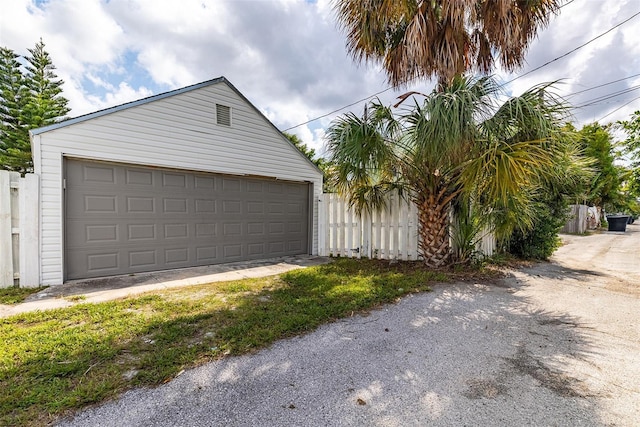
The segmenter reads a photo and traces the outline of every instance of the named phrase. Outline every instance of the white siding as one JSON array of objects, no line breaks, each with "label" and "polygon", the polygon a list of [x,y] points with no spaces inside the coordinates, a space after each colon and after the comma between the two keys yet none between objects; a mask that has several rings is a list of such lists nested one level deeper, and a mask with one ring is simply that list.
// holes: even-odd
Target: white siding
[{"label": "white siding", "polygon": [[[270,123],[228,85],[223,81],[138,105],[34,135],[33,146],[35,172],[41,175],[41,284],[53,285],[63,283],[63,209],[62,174],[63,156],[122,162],[219,173],[257,175],[295,181],[306,181],[314,183],[312,252],[317,255],[318,200],[322,191],[322,174],[278,132]],[[215,103],[231,106],[232,127],[216,125]]]}]

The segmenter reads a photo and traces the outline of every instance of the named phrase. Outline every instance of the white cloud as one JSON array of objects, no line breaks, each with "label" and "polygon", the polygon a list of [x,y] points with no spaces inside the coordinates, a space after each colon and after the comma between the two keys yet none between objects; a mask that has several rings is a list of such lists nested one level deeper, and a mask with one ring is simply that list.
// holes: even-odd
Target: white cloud
[{"label": "white cloud", "polygon": [[[66,81],[64,93],[76,115],[224,75],[281,130],[323,115],[386,88],[385,76],[377,66],[354,64],[345,51],[345,41],[335,22],[331,0],[308,2],[300,0],[248,1],[228,0],[48,0],[40,6],[29,0],[0,0],[0,43],[23,54],[42,36],[61,77]],[[640,33],[634,20],[574,53],[514,82],[508,89],[517,94],[539,82],[565,79],[557,90],[566,95],[640,71]],[[637,11],[637,0],[570,2],[532,44],[524,70],[511,76],[499,73],[506,81],[563,54],[610,28]],[[577,121],[588,121],[605,115],[640,93],[631,94],[575,111]],[[337,114],[292,130],[317,151],[322,150],[322,131]],[[590,92],[571,98],[576,104],[636,84],[628,80]],[[638,100],[607,118],[612,120],[623,118],[640,105]],[[379,95],[383,103],[394,103],[397,93],[389,91]],[[432,84],[424,81],[415,87],[422,92],[431,91]],[[362,102],[348,108],[360,115]]]},{"label": "white cloud", "polygon": [[125,82],[121,82],[116,86],[107,85],[108,90],[104,96],[100,96],[84,92],[82,87],[74,84],[70,85],[66,85],[64,94],[70,101],[70,107],[72,110],[71,116],[73,117],[89,113],[133,101],[153,95],[151,90],[143,86],[134,89]]}]

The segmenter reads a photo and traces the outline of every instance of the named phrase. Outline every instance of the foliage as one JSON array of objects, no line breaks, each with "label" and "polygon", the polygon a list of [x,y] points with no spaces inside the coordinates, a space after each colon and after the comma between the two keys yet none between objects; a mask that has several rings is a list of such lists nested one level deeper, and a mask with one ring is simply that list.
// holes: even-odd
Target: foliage
[{"label": "foliage", "polygon": [[534,212],[534,222],[531,228],[525,230],[519,229],[514,230],[508,242],[508,251],[515,256],[526,259],[547,260],[560,245],[560,239],[558,235],[558,231],[565,223],[568,217],[567,212],[568,205],[565,198],[561,197],[543,199],[539,201],[532,201],[532,208]]},{"label": "foliage", "polygon": [[323,192],[334,192],[328,180],[328,172],[331,166],[330,162],[324,158],[316,155],[315,149],[307,147],[307,146],[297,135],[283,132],[284,136],[303,154],[323,172]]},{"label": "foliage", "polygon": [[29,141],[28,128],[24,122],[23,111],[29,98],[29,94],[24,82],[24,77],[20,70],[19,56],[9,49],[2,47],[0,51],[0,164],[3,169],[26,172],[29,167],[31,154]]},{"label": "foliage", "polygon": [[632,114],[629,120],[621,121],[617,122],[617,125],[625,131],[627,137],[623,143],[626,153],[630,154],[635,167],[640,167],[640,109]]},{"label": "foliage", "polygon": [[629,156],[632,162],[631,166],[626,177],[626,189],[629,196],[626,200],[626,204],[634,205],[635,209],[634,213],[640,213],[637,206],[638,204],[637,199],[640,198],[640,110],[634,112],[631,116],[629,120],[617,122],[617,126],[623,130],[626,135],[626,139],[621,143],[625,154]]},{"label": "foliage", "polygon": [[30,55],[25,58],[26,62],[25,73],[21,71],[19,56],[9,49],[1,47],[0,56],[0,65],[2,73],[0,80],[0,94],[2,122],[0,129],[0,166],[4,169],[17,171],[23,174],[33,170],[33,165],[30,141],[28,130],[49,125],[59,121],[70,111],[67,107],[68,100],[62,96],[62,86],[64,82],[56,76],[54,66],[42,40],[40,40],[33,49],[28,49]]},{"label": "foliage", "polygon": [[214,359],[246,353],[265,347],[279,339],[311,331],[323,323],[391,302],[408,293],[429,290],[429,282],[448,280],[446,275],[429,271],[415,263],[400,263],[391,267],[387,261],[339,259],[331,264],[293,271],[280,276],[216,283],[180,289],[169,289],[151,294],[98,304],[81,303],[69,308],[23,314],[0,320],[0,382],[3,392],[0,396],[0,425],[46,425],[67,411],[103,401],[132,387],[161,384],[176,376],[183,369]]},{"label": "foliage", "polygon": [[[497,106],[499,87],[491,77],[477,79],[457,78],[452,85],[434,90],[420,105],[416,100],[412,107],[396,117],[390,109],[374,101],[366,108],[362,118],[350,113],[335,120],[327,130],[327,142],[331,160],[336,166],[331,176],[338,191],[345,194],[352,206],[360,210],[381,209],[388,191],[397,190],[417,204],[419,216],[419,250],[427,265],[437,267],[452,262],[449,244],[449,212],[452,205],[460,212],[475,213],[477,228],[486,224],[493,226],[499,238],[508,238],[514,228],[530,229],[536,216],[529,202],[546,181],[555,181],[553,177],[568,176],[563,165],[575,163],[578,170],[583,164],[577,160],[572,138],[567,137],[562,122],[567,113],[567,106],[550,92],[548,85],[540,85]],[[474,234],[465,232],[470,240]]]},{"label": "foliage", "polygon": [[621,179],[620,170],[614,163],[616,159],[616,155],[610,126],[604,126],[597,123],[593,123],[584,126],[577,134],[578,138],[578,142],[583,150],[585,156],[593,160],[591,167],[594,173],[592,178],[586,189],[585,196],[587,203],[592,205],[605,207],[606,210],[611,209],[620,201],[620,193]]},{"label": "foliage", "polygon": [[553,166],[554,171],[539,182],[537,188],[530,189],[527,195],[528,203],[533,221],[530,227],[524,228],[520,227],[514,229],[507,239],[502,239],[500,245],[508,250],[511,254],[521,258],[544,260],[551,256],[560,244],[558,233],[568,219],[568,204],[583,194],[585,186],[593,180],[593,159],[589,158],[578,143],[578,138],[571,125],[564,125],[562,135],[564,143],[559,145]]},{"label": "foliage", "polygon": [[476,0],[457,2],[438,0],[426,1],[410,0],[406,1],[388,0],[369,1],[353,0],[338,0],[335,7],[337,18],[347,36],[347,49],[356,61],[373,61],[382,64],[392,85],[406,84],[414,79],[436,77],[445,85],[452,82],[454,78],[468,72],[491,73],[497,61],[506,71],[514,71],[523,64],[526,51],[539,30],[547,25],[551,16],[559,11],[560,0],[522,1],[496,1]]},{"label": "foliage", "polygon": [[483,216],[473,208],[474,205],[466,203],[457,203],[453,207],[452,223],[450,227],[450,231],[453,254],[453,258],[459,263],[465,264],[478,259],[477,245],[484,237],[483,233],[488,230],[487,223],[483,220]]}]

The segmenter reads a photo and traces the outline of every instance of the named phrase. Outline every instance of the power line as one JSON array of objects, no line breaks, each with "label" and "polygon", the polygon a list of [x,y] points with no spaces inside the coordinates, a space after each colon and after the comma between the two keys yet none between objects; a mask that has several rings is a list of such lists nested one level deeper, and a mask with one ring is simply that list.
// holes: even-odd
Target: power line
[{"label": "power line", "polygon": [[309,120],[305,122],[288,128],[282,131],[284,132],[307,124],[323,118],[333,114],[364,101],[365,101],[373,97],[377,96],[390,90],[394,88],[394,85],[383,90],[366,97],[347,105],[337,109],[330,112]]},{"label": "power line", "polygon": [[640,99],[640,96],[639,96],[626,103],[610,112],[595,122],[599,122],[601,121],[605,118],[611,115],[619,110],[635,101]]},{"label": "power line", "polygon": [[[536,71],[573,53],[605,35],[636,17],[640,15],[640,11],[639,11],[623,21],[615,25],[606,31],[575,48],[566,53],[547,62],[537,67],[502,84],[501,87],[503,87],[518,79]],[[390,87],[342,107],[322,115],[286,129],[283,132],[302,126],[333,114],[364,101],[393,89],[394,85]],[[570,0],[559,8],[561,9],[576,0]],[[615,83],[613,81],[607,84]],[[596,89],[595,88],[593,88],[587,90]]]},{"label": "power line", "polygon": [[569,97],[582,93],[596,89],[602,87],[616,83],[622,81],[635,77],[640,76],[640,72],[636,74],[619,79],[602,84],[595,86],[567,95],[567,97]]},{"label": "power line", "polygon": [[523,77],[544,67],[565,57],[586,46],[587,45],[600,38],[617,28],[621,26],[627,22],[640,15],[640,11],[639,11],[623,21],[617,24],[608,30],[593,38],[588,41],[564,54],[545,63],[525,73],[520,75],[503,84],[507,85],[518,79]]},{"label": "power line", "polygon": [[635,91],[635,90],[640,89],[640,85],[636,85],[625,89],[620,91],[609,93],[585,102],[584,104],[574,107],[575,108],[582,108],[593,105],[601,103],[603,101],[622,95]]}]

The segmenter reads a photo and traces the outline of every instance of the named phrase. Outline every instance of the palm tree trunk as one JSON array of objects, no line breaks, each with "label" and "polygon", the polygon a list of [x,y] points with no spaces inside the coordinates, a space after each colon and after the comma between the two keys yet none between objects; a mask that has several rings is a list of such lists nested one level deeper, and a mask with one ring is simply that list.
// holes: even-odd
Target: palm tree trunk
[{"label": "palm tree trunk", "polygon": [[425,192],[419,193],[415,201],[418,207],[419,235],[418,250],[426,265],[431,268],[438,268],[447,265],[451,259],[451,255],[449,237],[449,215],[451,196],[442,191],[436,194],[432,192]]}]

